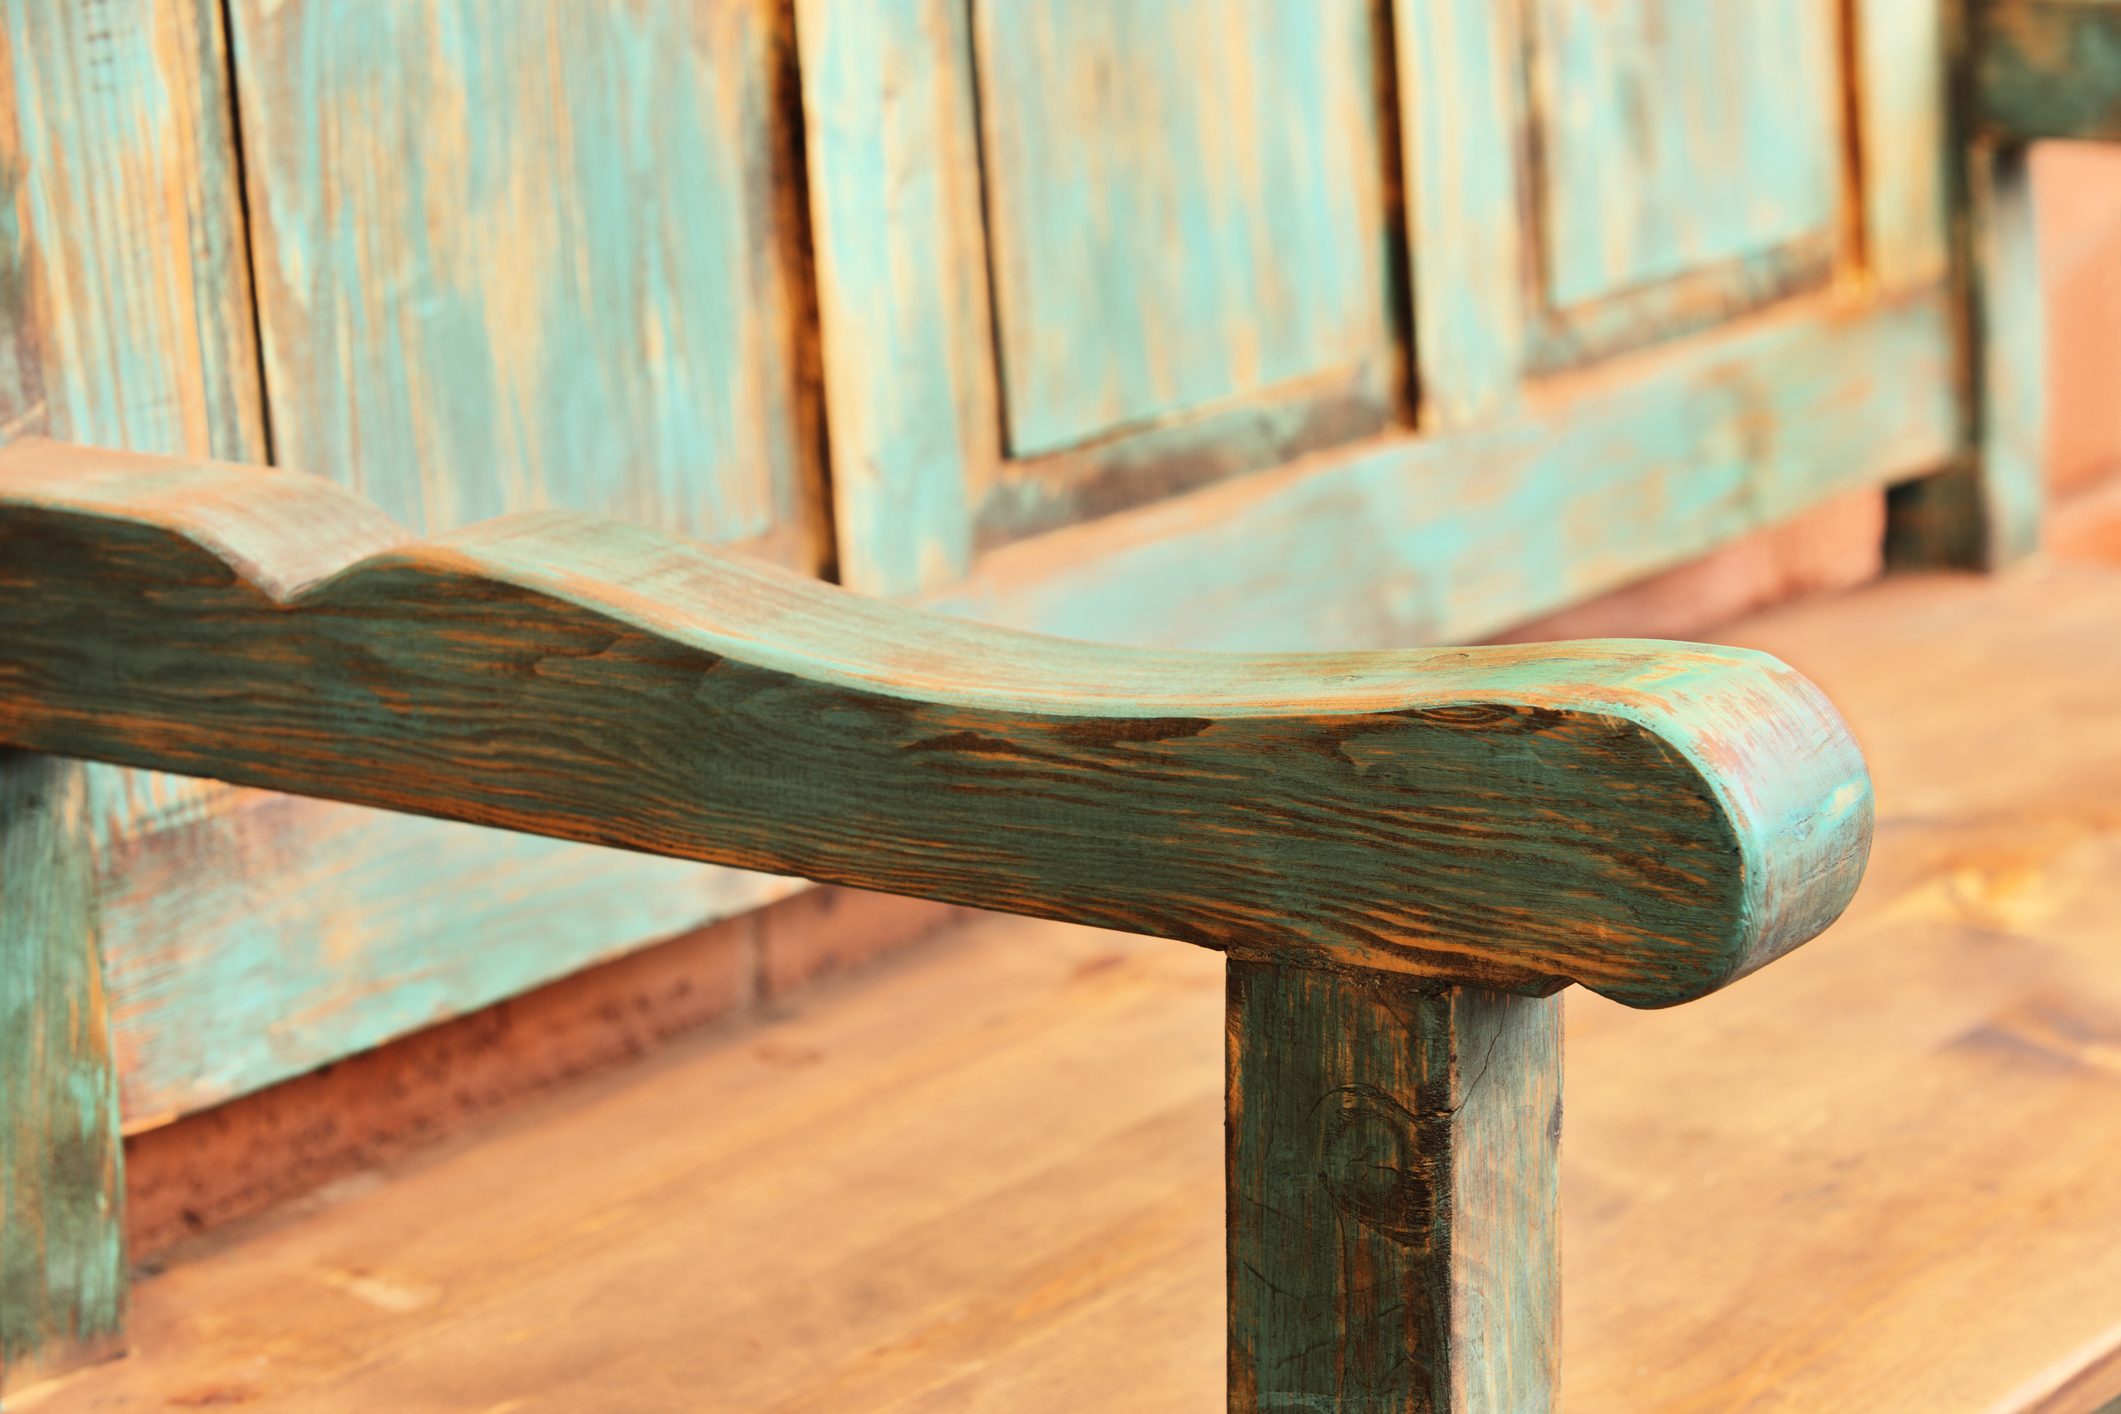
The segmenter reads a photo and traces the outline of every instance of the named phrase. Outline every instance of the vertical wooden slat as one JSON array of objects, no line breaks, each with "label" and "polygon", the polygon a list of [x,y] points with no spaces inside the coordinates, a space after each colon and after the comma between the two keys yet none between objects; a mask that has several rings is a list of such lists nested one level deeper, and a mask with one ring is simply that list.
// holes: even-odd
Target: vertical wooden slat
[{"label": "vertical wooden slat", "polygon": [[1515,0],[1398,0],[1395,25],[1408,216],[1414,281],[1415,352],[1421,425],[1430,430],[1456,430],[1493,418],[1515,396],[1524,363],[1524,222],[1518,134],[1522,109],[1521,46]]},{"label": "vertical wooden slat", "polygon": [[971,504],[1000,459],[1001,432],[984,236],[968,18],[959,0],[797,0],[825,387],[842,583],[868,593],[899,597],[962,579],[971,564]]},{"label": "vertical wooden slat", "polygon": [[95,929],[95,894],[86,775],[80,763],[29,753],[0,750],[0,1392],[122,1349],[127,1277],[117,1092]]},{"label": "vertical wooden slat", "polygon": [[1981,563],[1987,568],[2001,568],[2037,550],[2043,511],[2046,440],[2045,327],[2037,262],[2028,146],[1980,140],[1969,154],[1973,313],[1977,374],[1982,521]]},{"label": "vertical wooden slat", "polygon": [[1459,988],[1425,993],[1388,981],[1233,958],[1228,967],[1227,1179],[1229,1290],[1229,1408],[1234,1412],[1326,1409],[1401,1414],[1533,1414],[1551,1409],[1558,1380],[1560,1003]]},{"label": "vertical wooden slat", "polygon": [[1881,293],[1898,293],[1937,284],[1947,275],[1945,184],[1946,164],[1942,19],[1939,0],[1858,0],[1853,8],[1856,103],[1865,250],[1868,268]]},{"label": "vertical wooden slat", "polygon": [[13,60],[15,146],[0,161],[17,190],[18,239],[24,265],[22,307],[35,330],[50,435],[96,445],[262,463],[266,450],[219,6],[211,0],[88,0],[64,4],[0,0]]}]

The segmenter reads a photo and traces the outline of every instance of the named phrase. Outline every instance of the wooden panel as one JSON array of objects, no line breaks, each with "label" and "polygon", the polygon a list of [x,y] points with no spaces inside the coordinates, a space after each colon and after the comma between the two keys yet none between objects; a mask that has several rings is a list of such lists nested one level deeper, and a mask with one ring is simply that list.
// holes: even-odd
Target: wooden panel
[{"label": "wooden panel", "polygon": [[93,861],[88,842],[88,791],[81,763],[0,749],[0,1394],[78,1363],[122,1352],[128,1282],[116,1087],[97,943]]},{"label": "wooden panel", "polygon": [[772,901],[800,887],[795,881],[211,784],[190,811],[162,816],[160,828],[142,835],[108,786],[98,792],[106,962],[126,1132],[152,1127],[510,996],[615,954]]},{"label": "wooden panel", "polygon": [[814,568],[824,552],[808,503],[815,437],[797,376],[801,296],[791,264],[801,239],[783,187],[796,180],[782,105],[789,36],[774,0],[516,3],[473,0],[378,6],[359,0],[246,0],[232,6],[275,446],[280,460],[352,484],[409,524],[435,530],[527,506],[573,506],[757,549],[785,563]]},{"label": "wooden panel", "polygon": [[84,0],[70,5],[8,0],[0,8],[13,61],[13,122],[2,124],[0,166],[13,193],[12,221],[0,220],[1,266],[18,272],[4,300],[17,344],[15,385],[21,387],[23,327],[32,328],[47,428],[56,436],[93,444],[262,462],[264,438],[219,9],[211,0]]},{"label": "wooden panel", "polygon": [[1980,108],[1979,121],[2002,136],[2018,139],[2046,138],[2121,139],[2121,7],[2108,0],[1985,0],[1975,6],[1975,83]]},{"label": "wooden panel", "polygon": [[981,124],[1009,453],[1035,456],[1162,414],[1244,395],[1291,379],[1386,359],[1390,353],[1376,37],[1370,0],[1249,0],[1235,5],[1205,0],[1145,7],[1122,0],[991,0],[974,8]]},{"label": "wooden panel", "polygon": [[1951,160],[1944,109],[1943,0],[1858,0],[1853,9],[1859,165],[1862,188],[1865,264],[1882,291],[1899,292],[1939,283],[1947,275],[1946,177]]},{"label": "wooden panel", "polygon": [[841,583],[865,592],[897,598],[960,579],[971,565],[970,481],[999,459],[1000,413],[994,375],[967,18],[959,0],[797,0],[805,114]]},{"label": "wooden panel", "polygon": [[882,603],[647,529],[546,512],[419,542],[330,481],[28,442],[0,454],[8,623],[0,633],[0,733],[26,746],[985,907],[1106,923],[1202,944],[1547,994],[1569,977],[1643,1005],[1681,1001],[1762,965],[1826,925],[1860,872],[1870,827],[1862,764],[1823,699],[1772,661],[1628,641],[1345,657],[1190,655],[1046,640]]},{"label": "wooden panel", "polygon": [[[1830,0],[1729,0],[1712,6],[1645,0],[1536,0],[1531,9],[1534,133],[1546,299],[1556,310],[1575,310],[1554,332],[1559,342],[1542,360],[1555,365],[1708,322],[1721,314],[1825,279],[1841,238],[1838,219],[1843,182],[1839,7]],[[1662,294],[1601,312],[1599,302],[1658,287]]]},{"label": "wooden panel", "polygon": [[1228,964],[1228,1406],[1233,1414],[1300,1408],[1479,1414],[1543,1414],[1554,1407],[1560,1360],[1560,1224],[1561,1010],[1559,1000],[1507,997],[1463,988],[1425,994],[1366,979],[1233,960]]},{"label": "wooden panel", "polygon": [[1733,536],[1773,524],[1836,494],[1928,469],[1953,453],[1960,434],[1952,321],[1941,299],[1850,312],[1819,304],[1547,385],[1521,418],[1457,435],[1387,440],[991,555],[968,582],[928,600],[949,613],[1075,638],[1211,649],[1357,648],[1476,639],[1706,552]]},{"label": "wooden panel", "polygon": [[1415,338],[1421,425],[1430,430],[1457,430],[1491,418],[1513,401],[1524,363],[1526,222],[1521,200],[1520,116],[1525,108],[1517,5],[1481,0],[1400,0],[1395,7],[1408,217],[1413,253]]}]

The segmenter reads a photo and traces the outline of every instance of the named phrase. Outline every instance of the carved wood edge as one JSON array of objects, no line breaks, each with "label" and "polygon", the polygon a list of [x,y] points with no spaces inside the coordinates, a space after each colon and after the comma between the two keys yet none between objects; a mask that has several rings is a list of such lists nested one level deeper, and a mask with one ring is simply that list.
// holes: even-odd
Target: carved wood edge
[{"label": "carved wood edge", "polygon": [[1546,994],[1573,980],[1635,1006],[1671,1005],[1710,992],[1815,935],[1846,907],[1867,859],[1873,804],[1861,753],[1833,708],[1807,680],[1767,655],[1714,646],[1627,641],[1319,654],[1178,653],[1096,645],[993,628],[879,601],[655,531],[565,512],[530,512],[419,540],[341,486],[303,474],[110,452],[30,439],[0,450],[0,740],[28,748],[1193,942],[1258,959]]}]

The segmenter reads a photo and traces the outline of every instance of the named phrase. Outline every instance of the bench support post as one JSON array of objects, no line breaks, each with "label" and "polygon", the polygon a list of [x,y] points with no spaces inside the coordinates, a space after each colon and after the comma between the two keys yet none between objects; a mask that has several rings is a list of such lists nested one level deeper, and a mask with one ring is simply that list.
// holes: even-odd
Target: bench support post
[{"label": "bench support post", "polygon": [[84,1363],[122,1352],[128,1278],[117,1089],[95,926],[94,876],[86,771],[79,762],[0,748],[0,1118],[0,1394]]},{"label": "bench support post", "polygon": [[1428,991],[1376,974],[1353,976],[1234,957],[1228,965],[1226,1162],[1230,1411],[1234,1414],[1289,1410],[1379,1414],[1540,1414],[1553,1408],[1559,1361],[1559,1256],[1560,1002],[1454,986]]}]

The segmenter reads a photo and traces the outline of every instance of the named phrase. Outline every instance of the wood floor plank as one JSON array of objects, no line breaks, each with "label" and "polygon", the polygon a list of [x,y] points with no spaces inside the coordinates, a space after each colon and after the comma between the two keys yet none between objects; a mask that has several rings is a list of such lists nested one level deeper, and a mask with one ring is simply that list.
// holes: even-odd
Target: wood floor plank
[{"label": "wood floor plank", "polygon": [[[22,1410],[402,1410],[412,1414],[723,1410],[777,1414],[1219,1410],[1222,1389],[1221,960],[1183,945],[997,918],[758,1020],[723,1027],[196,1248],[135,1289],[135,1355],[23,1398]],[[1564,1407],[1571,1413],[2090,1414],[2120,1393],[2121,1230],[2121,652],[2121,569],[2053,565],[1999,578],[1904,580],[1742,624],[1732,637],[1812,673],[1840,705],[1869,753],[1879,790],[1879,845],[1866,887],[1841,925],[1740,985],[1684,1008],[1638,1013],[1572,990],[1566,1008]]]}]

